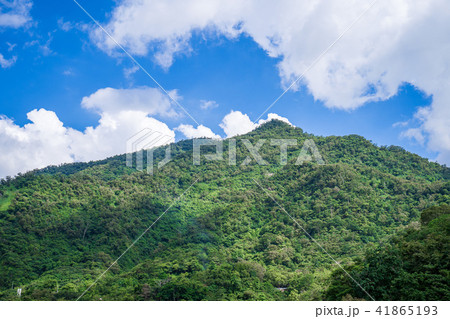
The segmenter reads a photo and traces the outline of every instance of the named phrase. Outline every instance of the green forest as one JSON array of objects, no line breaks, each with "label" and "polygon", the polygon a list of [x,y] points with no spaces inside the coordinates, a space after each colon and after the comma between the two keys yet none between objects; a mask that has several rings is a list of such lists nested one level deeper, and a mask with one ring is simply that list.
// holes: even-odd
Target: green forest
[{"label": "green forest", "polygon": [[[171,145],[172,161],[150,174],[126,166],[125,154],[100,161],[53,166],[3,179],[0,186],[0,300],[76,300],[81,296],[80,300],[372,300],[450,300],[450,169],[394,146],[378,146],[360,136],[315,136],[274,119],[247,134],[235,138],[237,165],[229,165],[230,140],[224,140],[224,160],[211,161],[202,156],[200,165],[193,165],[193,140],[184,140]],[[244,143],[244,139],[255,145],[262,139],[295,139],[300,146],[308,139],[314,140],[325,164],[312,161],[296,164],[301,147],[288,147],[286,165],[280,165],[280,147],[266,142],[259,151],[268,165],[259,165],[253,160],[246,165],[241,165],[250,154]],[[155,163],[165,157],[163,146],[155,150]],[[204,147],[201,152],[214,154],[215,147]],[[17,288],[22,288],[21,297],[17,296]]]}]

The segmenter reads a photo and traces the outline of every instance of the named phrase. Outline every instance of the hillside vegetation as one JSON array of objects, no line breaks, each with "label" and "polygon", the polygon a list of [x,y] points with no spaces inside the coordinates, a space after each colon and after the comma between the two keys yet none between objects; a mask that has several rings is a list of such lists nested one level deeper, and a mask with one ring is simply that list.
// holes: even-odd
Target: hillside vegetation
[{"label": "hillside vegetation", "polygon": [[[35,171],[2,181],[0,188],[0,299],[17,300],[16,289],[22,287],[22,300],[75,300],[162,214],[166,212],[104,276],[83,295],[82,300],[234,300],[314,300],[369,299],[367,295],[345,277],[330,257],[306,235],[302,228],[358,280],[365,289],[378,300],[409,299],[449,299],[449,212],[446,204],[450,204],[450,169],[429,161],[395,146],[379,147],[358,135],[317,137],[278,121],[272,121],[237,139],[237,165],[229,165],[227,160],[209,161],[202,157],[200,165],[193,165],[192,139],[172,144],[172,161],[151,175],[126,166],[124,155],[96,162],[69,164]],[[326,164],[321,165],[313,161],[295,165],[303,144],[309,138],[315,142]],[[255,161],[242,165],[249,152],[243,144],[245,138],[255,146],[258,140],[267,139],[259,152],[268,165],[257,165]],[[299,146],[288,148],[287,165],[279,165],[280,148],[269,144],[269,139],[296,139]],[[155,150],[156,162],[164,157],[165,148]],[[224,140],[224,160],[229,157],[229,140]],[[202,153],[215,152],[212,147],[203,147]],[[393,262],[402,266],[392,270]]]}]

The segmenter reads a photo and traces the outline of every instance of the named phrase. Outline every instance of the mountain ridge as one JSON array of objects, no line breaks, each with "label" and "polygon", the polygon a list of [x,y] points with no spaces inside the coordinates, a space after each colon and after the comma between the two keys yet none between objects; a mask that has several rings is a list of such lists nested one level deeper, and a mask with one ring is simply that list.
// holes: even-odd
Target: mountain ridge
[{"label": "mountain ridge", "polygon": [[[392,145],[390,146],[378,146],[371,141],[366,139],[362,136],[356,134],[352,134],[341,136],[318,136],[304,132],[301,128],[295,127],[276,119],[271,120],[271,121],[264,123],[251,132],[223,140],[226,144],[228,139],[235,139],[240,140],[246,137],[250,137],[271,131],[271,136],[278,134],[283,138],[287,138],[300,135],[303,139],[310,138],[315,139],[323,142],[323,140],[333,140],[334,144],[347,140],[359,141],[360,146],[368,146],[376,148],[383,151],[392,152],[406,156],[411,157],[415,162],[419,162],[423,166],[429,164],[435,168],[441,168],[446,178],[450,177],[449,171],[446,166],[429,160],[411,152],[407,151],[401,147]],[[41,169],[37,169],[26,173],[19,173],[18,177],[27,174],[41,174],[45,173],[54,174],[58,173],[71,174],[93,166],[102,165],[106,164],[110,161],[122,160],[125,164],[125,154],[120,154],[111,156],[101,160],[85,162],[67,163],[56,165],[51,165]],[[193,139],[185,139],[169,145],[186,150],[186,144],[192,144]],[[333,163],[338,161],[336,158],[328,159],[327,163]],[[162,158],[161,152],[156,151],[156,155]],[[156,149],[161,150],[166,146],[161,146]],[[261,136],[264,138],[268,138],[268,136]],[[11,176],[6,179],[10,180]],[[382,159],[380,156],[378,159]]]}]

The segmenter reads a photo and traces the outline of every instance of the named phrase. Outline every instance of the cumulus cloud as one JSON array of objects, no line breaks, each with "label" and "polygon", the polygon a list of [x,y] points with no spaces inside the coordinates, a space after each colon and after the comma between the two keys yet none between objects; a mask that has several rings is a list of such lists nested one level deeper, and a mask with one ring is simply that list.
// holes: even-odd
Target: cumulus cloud
[{"label": "cumulus cloud", "polygon": [[176,130],[182,132],[185,137],[189,139],[194,138],[211,138],[218,139],[222,138],[220,136],[213,133],[213,131],[209,128],[202,125],[200,125],[196,128],[195,128],[191,125],[187,125],[183,124],[179,126],[174,130]]},{"label": "cumulus cloud", "polygon": [[268,118],[264,120],[263,119],[259,120],[258,124],[260,125],[270,121],[273,120],[278,120],[286,123],[290,125],[291,126],[293,126],[287,118],[280,116],[277,114],[273,113],[269,113],[268,116]]},{"label": "cumulus cloud", "polygon": [[3,27],[18,28],[23,26],[31,21],[30,12],[32,5],[32,1],[28,0],[16,0],[10,1],[4,0],[0,0],[0,28]]},{"label": "cumulus cloud", "polygon": [[63,127],[63,123],[58,118],[54,112],[41,109],[29,112],[27,116],[31,123],[21,127],[13,123],[12,120],[5,117],[0,117],[0,146],[2,150],[0,153],[0,176],[12,175],[17,173],[52,164],[56,164],[73,161],[69,151],[69,142],[67,134],[67,129]]},{"label": "cumulus cloud", "polygon": [[[228,36],[236,36],[238,33],[234,27],[235,21],[235,15],[240,12],[233,7],[239,5],[239,1],[173,1],[169,2],[153,1],[133,1],[125,0],[113,11],[111,21],[106,27],[117,41],[128,48],[131,53],[139,55],[146,55],[150,49],[155,52],[154,58],[157,63],[166,68],[172,64],[174,56],[181,52],[190,52],[189,42],[192,30],[197,29],[201,30],[211,27],[212,31],[218,27],[219,32]],[[100,30],[96,29],[90,34],[94,41],[104,50],[109,53],[114,54],[117,45]]]},{"label": "cumulus cloud", "polygon": [[[395,1],[378,1],[346,35],[305,74],[300,84],[306,86],[315,99],[320,100],[328,107],[346,110],[352,110],[368,102],[385,100],[395,95],[402,84],[407,81],[433,97],[433,102],[419,128],[427,138],[427,148],[446,154],[450,153],[450,97],[447,89],[450,81],[450,47],[448,35],[450,31],[450,13],[446,0],[399,0]],[[244,34],[252,38],[269,56],[280,59],[278,67],[282,84],[286,86],[306,71],[311,64],[367,7],[370,1],[285,0],[281,1],[196,0],[188,1],[176,0],[166,3],[155,0],[125,0],[115,8],[106,27],[116,39],[134,54],[141,55],[154,54],[155,61],[167,69],[176,55],[191,51],[190,40],[193,32],[201,32],[207,35],[221,34],[231,38]],[[99,46],[109,53],[114,54],[115,44],[98,30],[94,30],[91,35]],[[450,163],[450,158],[440,156],[440,160]]]},{"label": "cumulus cloud", "polygon": [[[94,127],[89,127],[82,131],[67,127],[62,123],[54,112],[43,109],[30,111],[27,115],[30,123],[20,127],[7,117],[0,117],[0,147],[2,151],[0,155],[0,176],[12,175],[33,169],[44,167],[48,165],[81,161],[98,160],[110,156],[126,152],[126,141],[135,134],[145,129],[156,131],[168,137],[152,146],[158,146],[175,141],[175,132],[164,123],[149,116],[156,114],[171,114],[169,98],[158,90],[149,88],[136,90],[118,90],[108,89],[99,90],[90,96],[83,99],[82,106],[99,113],[100,117],[98,125]],[[142,104],[142,93],[147,98],[146,105]],[[114,102],[114,98],[123,103],[122,108]]]},{"label": "cumulus cloud", "polygon": [[292,126],[288,119],[277,114],[273,113],[269,113],[267,119],[262,119],[257,123],[252,122],[247,114],[243,114],[242,112],[238,111],[232,111],[224,117],[222,121],[219,125],[224,131],[227,138],[247,133],[255,129],[261,125],[274,119],[282,121]]},{"label": "cumulus cloud", "polygon": [[222,121],[219,125],[224,131],[227,138],[231,137],[244,134],[253,130],[257,127],[257,124],[253,123],[250,119],[248,115],[243,113],[239,111],[232,111],[224,117]]},{"label": "cumulus cloud", "polygon": [[0,52],[0,67],[3,68],[8,68],[15,64],[17,57],[15,56],[9,59],[4,58],[4,57]]},{"label": "cumulus cloud", "polygon": [[97,127],[89,127],[83,132],[72,129],[68,129],[68,134],[71,141],[70,150],[73,155],[75,161],[79,161],[98,160],[110,156],[126,152],[126,141],[137,133],[145,129],[150,129],[168,137],[151,146],[157,147],[175,141],[175,133],[164,123],[148,116],[145,112],[129,110],[125,110],[117,113],[103,113]]},{"label": "cumulus cloud", "polygon": [[[170,98],[159,90],[151,87],[140,87],[142,88],[125,89],[103,88],[88,96],[83,98],[81,104],[84,108],[95,111],[101,116],[97,127],[89,127],[83,132],[70,129],[69,134],[72,141],[71,149],[76,161],[83,161],[102,158],[116,154],[125,153],[126,149],[126,140],[141,130],[148,129],[158,132],[168,137],[152,146],[158,146],[175,141],[175,132],[164,123],[151,117],[155,115],[166,117],[178,116],[173,109]],[[175,90],[169,92],[174,99],[180,99]]]}]

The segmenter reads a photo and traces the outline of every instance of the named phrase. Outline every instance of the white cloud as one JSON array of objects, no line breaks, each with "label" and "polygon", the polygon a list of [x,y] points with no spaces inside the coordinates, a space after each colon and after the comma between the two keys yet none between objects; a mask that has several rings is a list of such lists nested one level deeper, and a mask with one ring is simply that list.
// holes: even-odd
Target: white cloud
[{"label": "white cloud", "polygon": [[405,127],[409,125],[410,123],[410,121],[401,121],[399,122],[394,122],[396,123],[392,124],[392,127],[396,128],[397,127]]},{"label": "white cloud", "polygon": [[[143,112],[149,115],[159,115],[169,117],[174,117],[178,115],[172,106],[171,100],[158,89],[144,86],[139,88],[125,89],[103,88],[88,96],[83,98],[81,103],[84,108],[94,110],[101,113],[107,112],[110,113],[116,113],[123,110],[125,108],[131,110]],[[175,100],[180,100],[176,90],[173,90],[168,92]]]},{"label": "white cloud", "polygon": [[[262,119],[257,123],[253,123],[250,119],[248,115],[241,112],[233,110],[224,117],[219,125],[224,131],[227,138],[245,134],[255,129],[261,125],[275,119],[285,122],[292,126],[288,119],[277,114],[273,113],[269,113],[267,119]],[[191,125],[183,124],[174,129],[181,132],[188,138],[199,138],[203,137],[220,139],[221,137],[213,132],[210,128],[200,125],[196,129]]]},{"label": "white cloud", "polygon": [[200,103],[200,108],[204,110],[216,108],[219,106],[217,102],[212,100],[208,101],[209,100],[201,100]]},{"label": "white cloud", "polygon": [[[70,129],[69,133],[73,141],[72,149],[76,161],[84,161],[94,159],[99,159],[116,154],[125,152],[126,140],[141,130],[148,128],[161,133],[171,138],[170,140],[165,139],[159,144],[153,145],[158,147],[161,143],[174,142],[175,138],[175,132],[170,130],[166,124],[151,117],[152,115],[169,116],[177,116],[168,97],[158,89],[149,87],[140,87],[142,88],[124,89],[105,88],[99,90],[87,97],[83,98],[81,104],[84,108],[96,111],[101,117],[98,127],[89,127],[83,132],[81,132]],[[180,98],[175,91],[168,92],[176,99]]]},{"label": "white cloud", "polygon": [[176,130],[182,132],[186,138],[190,139],[193,138],[210,138],[219,139],[222,138],[218,135],[214,134],[214,132],[209,128],[202,125],[200,125],[196,128],[195,128],[191,125],[187,125],[183,124],[179,126],[174,130]]},{"label": "white cloud", "polygon": [[63,31],[67,32],[73,29],[74,27],[74,26],[71,22],[63,20],[65,19],[63,18],[59,18],[57,22],[59,28]]},{"label": "white cloud", "polygon": [[423,145],[425,141],[425,136],[424,138],[423,131],[419,128],[409,128],[401,133],[400,136],[406,138],[414,139],[415,140],[421,145]]},{"label": "white cloud", "polygon": [[123,73],[124,71],[124,76],[128,79],[130,79],[132,75],[138,71],[139,69],[140,68],[136,65],[131,66],[133,67],[128,68],[124,68]]},{"label": "white cloud", "polygon": [[16,0],[10,1],[4,0],[0,0],[0,27],[5,27],[18,28],[23,26],[32,20],[29,14],[32,5],[32,1],[28,0]]},{"label": "white cloud", "polygon": [[261,119],[257,124],[251,121],[248,115],[243,113],[239,111],[232,111],[224,117],[222,121],[219,125],[224,131],[227,138],[239,135],[245,134],[255,129],[261,125],[275,119],[285,122],[290,125],[293,126],[287,118],[279,116],[278,114],[273,113],[269,113],[267,119]]},{"label": "white cloud", "polygon": [[[233,7],[241,7],[238,1],[173,1],[169,2],[155,1],[127,1],[122,2],[113,12],[111,21],[106,27],[117,41],[128,48],[131,54],[146,55],[152,47],[156,48],[154,58],[158,64],[166,68],[172,64],[174,55],[180,52],[190,52],[189,41],[191,37],[191,33],[193,29],[218,28],[220,32],[229,36],[237,36],[237,32],[231,25],[235,24],[235,15],[240,12]],[[100,30],[96,29],[90,34],[94,41],[104,50],[109,53],[113,53],[116,48],[116,44]]]},{"label": "white cloud", "polygon": [[145,112],[129,110],[124,110],[114,114],[103,113],[97,127],[89,127],[83,132],[72,129],[68,129],[68,134],[71,140],[70,150],[74,157],[74,160],[79,161],[98,160],[110,156],[126,152],[126,140],[141,131],[148,128],[168,136],[169,140],[165,139],[152,145],[158,146],[176,141],[175,140],[175,133],[164,123],[148,116]]},{"label": "white cloud", "polygon": [[[0,116],[0,176],[12,175],[33,169],[44,167],[48,165],[79,161],[97,160],[126,152],[126,140],[143,129],[151,129],[167,136],[166,138],[153,146],[157,146],[175,141],[175,132],[169,128],[166,124],[151,117],[152,114],[171,114],[169,98],[158,90],[149,88],[143,88],[135,90],[118,90],[107,88],[98,91],[90,96],[83,99],[83,106],[96,112],[101,116],[97,127],[88,127],[83,132],[67,127],[60,121],[54,112],[43,109],[30,111],[27,115],[31,123],[23,126],[16,125],[11,119]],[[144,95],[147,100],[145,104],[141,103]],[[123,103],[121,108],[118,102]]]},{"label": "white cloud", "polygon": [[16,60],[17,62],[17,57],[15,56],[9,59],[4,58],[4,57],[0,52],[0,64],[1,68],[8,68],[15,64]]},{"label": "white cloud", "polygon": [[268,116],[268,118],[264,120],[263,119],[259,120],[258,124],[261,125],[272,120],[278,120],[286,123],[290,125],[291,126],[293,126],[287,118],[280,116],[277,114],[273,113],[269,113]]},{"label": "white cloud", "polygon": [[89,25],[83,22],[75,22],[67,21],[63,18],[61,18],[57,20],[57,24],[59,29],[65,32],[70,32],[68,31],[76,30],[85,32],[89,30]]},{"label": "white cloud", "polygon": [[[450,153],[450,97],[448,91],[450,80],[450,37],[450,11],[446,0],[398,0],[396,1],[378,1],[336,45],[305,75],[300,84],[306,86],[315,99],[323,101],[327,107],[348,110],[354,109],[368,102],[388,99],[397,93],[399,86],[406,82],[413,84],[428,94],[433,95],[433,103],[419,128],[428,136],[427,147],[446,154]],[[370,1],[287,0],[283,1],[193,0],[189,1],[175,0],[168,3],[155,0],[127,0],[120,3],[114,10],[106,27],[118,41],[134,54],[143,55],[153,52],[155,61],[166,68],[170,66],[175,55],[191,51],[189,42],[193,32],[202,32],[206,35],[222,34],[230,38],[245,34],[254,39],[269,56],[280,59],[278,66],[282,83],[286,86],[303,73],[314,60],[366,9]],[[94,30],[91,36],[101,48],[112,54],[116,45],[99,30]],[[440,159],[450,164],[450,159],[443,155]]]},{"label": "white cloud", "polygon": [[253,130],[257,127],[257,124],[253,123],[250,119],[247,114],[243,114],[242,112],[238,111],[232,111],[224,117],[221,124],[219,126],[223,129],[225,133],[227,138],[247,133]]},{"label": "white cloud", "polygon": [[66,134],[67,130],[59,120],[55,113],[41,109],[29,112],[27,116],[31,123],[21,127],[14,124],[12,120],[4,117],[0,117],[0,148],[3,150],[0,153],[0,177],[8,175],[13,175],[17,173],[52,164],[57,164],[65,162],[72,162],[73,159],[68,151],[70,142]]},{"label": "white cloud", "polygon": [[51,32],[50,32],[47,34],[48,38],[45,42],[46,43],[40,44],[44,41],[39,40],[35,40],[29,41],[24,44],[24,47],[37,47],[40,52],[45,56],[47,56],[52,54],[55,53],[51,50],[50,45],[53,40],[53,36]]}]

